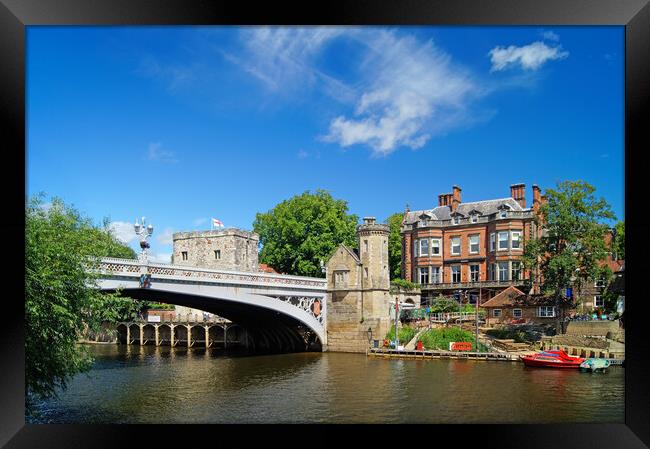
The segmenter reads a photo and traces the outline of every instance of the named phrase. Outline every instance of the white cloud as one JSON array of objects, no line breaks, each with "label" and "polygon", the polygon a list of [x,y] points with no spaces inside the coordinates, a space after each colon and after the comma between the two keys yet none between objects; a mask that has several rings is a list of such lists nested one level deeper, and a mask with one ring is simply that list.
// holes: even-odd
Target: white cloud
[{"label": "white cloud", "polygon": [[538,41],[525,46],[519,47],[512,45],[508,47],[495,47],[488,53],[491,59],[492,66],[491,71],[500,71],[511,67],[518,64],[525,70],[536,70],[542,66],[546,61],[566,58],[570,54],[566,51],[563,51],[561,46],[553,47],[549,47],[544,42]]},{"label": "white cloud", "polygon": [[[390,30],[373,27],[276,27],[268,28],[251,27],[243,30],[240,35],[244,51],[236,56],[223,52],[224,57],[261,82],[273,96],[274,101],[282,95],[302,95],[312,89],[352,109],[328,115],[328,128],[318,139],[345,147],[356,145],[368,145],[375,156],[386,156],[401,147],[416,149],[423,147],[433,137],[457,128],[488,120],[494,115],[495,111],[478,110],[475,101],[512,80],[483,80],[452,60],[451,56],[430,41],[423,41],[403,30]],[[569,55],[558,47],[549,47],[540,41],[525,47],[495,48],[491,51],[493,70],[501,70],[516,63],[527,69],[536,69],[549,59],[559,59]],[[312,155],[301,149],[296,156],[302,159]],[[317,107],[324,103],[312,100]],[[557,35],[547,34],[551,40]]]},{"label": "white cloud", "polygon": [[317,68],[316,60],[324,47],[336,39],[357,33],[357,29],[346,27],[255,27],[244,29],[241,33],[241,39],[245,47],[246,55],[243,59],[224,53],[226,59],[242,67],[246,72],[260,80],[269,90],[277,92],[296,93],[302,88],[316,86],[335,99],[346,102],[354,101],[356,91],[345,83]]},{"label": "white cloud", "polygon": [[135,232],[133,223],[123,222],[119,221],[109,223],[109,230],[117,239],[126,244],[130,243],[138,238],[137,234]]},{"label": "white cloud", "polygon": [[164,150],[161,143],[150,143],[148,148],[147,159],[153,161],[158,161],[168,163],[176,163],[179,161],[174,158],[174,153],[168,150]]},{"label": "white cloud", "polygon": [[162,233],[156,236],[156,240],[161,244],[165,245],[169,245],[173,244],[173,229],[171,228],[166,228]]},{"label": "white cloud", "polygon": [[544,31],[541,33],[543,38],[547,40],[551,40],[556,42],[560,40],[559,35],[554,32],[549,30],[550,31]]},{"label": "white cloud", "polygon": [[463,122],[468,115],[467,106],[470,101],[481,95],[481,90],[466,70],[452,63],[450,56],[435,46],[432,41],[422,43],[412,37],[398,37],[395,33],[386,31],[374,31],[366,40],[371,50],[363,63],[364,69],[373,76],[356,104],[355,117],[338,116],[330,122],[329,132],[323,139],[330,142],[336,142],[345,147],[356,144],[367,144],[372,148],[375,156],[388,155],[400,146],[406,146],[415,149],[422,147],[431,137],[431,133],[442,133]]}]

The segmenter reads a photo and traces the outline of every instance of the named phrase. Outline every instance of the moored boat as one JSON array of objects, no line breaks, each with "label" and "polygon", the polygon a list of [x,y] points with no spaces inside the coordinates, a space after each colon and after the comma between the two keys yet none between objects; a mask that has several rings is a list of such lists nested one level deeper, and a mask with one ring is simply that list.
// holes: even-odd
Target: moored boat
[{"label": "moored boat", "polygon": [[610,361],[605,359],[586,359],[580,366],[581,371],[600,372],[605,372],[610,365]]},{"label": "moored boat", "polygon": [[551,351],[542,351],[536,354],[523,356],[520,356],[520,358],[526,366],[537,367],[562,368],[565,369],[578,369],[585,359],[577,357],[572,357],[561,350],[553,350]]}]

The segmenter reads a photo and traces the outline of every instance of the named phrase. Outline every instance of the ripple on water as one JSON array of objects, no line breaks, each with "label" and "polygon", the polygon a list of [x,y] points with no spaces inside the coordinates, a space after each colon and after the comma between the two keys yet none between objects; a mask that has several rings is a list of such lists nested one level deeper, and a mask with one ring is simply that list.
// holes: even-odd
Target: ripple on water
[{"label": "ripple on water", "polygon": [[357,354],[309,353],[243,357],[231,357],[219,351],[201,349],[110,346],[89,348],[97,359],[89,375],[77,375],[59,398],[44,401],[37,406],[42,415],[31,422],[72,423],[314,423],[481,423],[624,422],[624,368],[613,367],[605,374],[598,375],[573,371],[528,368],[518,363],[440,360],[383,360]]}]

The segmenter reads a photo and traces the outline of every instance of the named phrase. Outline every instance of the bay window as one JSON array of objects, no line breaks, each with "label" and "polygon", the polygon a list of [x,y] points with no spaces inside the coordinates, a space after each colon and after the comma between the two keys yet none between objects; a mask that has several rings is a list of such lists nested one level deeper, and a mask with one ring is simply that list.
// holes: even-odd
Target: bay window
[{"label": "bay window", "polygon": [[454,237],[452,238],[451,239],[451,254],[454,255],[460,255],[460,248],[461,246],[460,241],[460,237]]},{"label": "bay window", "polygon": [[420,271],[419,282],[421,284],[428,284],[429,282],[429,267],[420,267],[419,270]]},{"label": "bay window", "polygon": [[499,262],[498,265],[499,274],[498,280],[501,281],[507,281],[508,279],[508,262]]},{"label": "bay window", "polygon": [[521,236],[522,232],[520,231],[512,231],[511,238],[512,236],[512,241],[511,243],[512,249],[517,249],[521,248],[520,243]]},{"label": "bay window", "polygon": [[432,239],[431,242],[431,254],[432,256],[436,256],[440,255],[440,239]]},{"label": "bay window", "polygon": [[438,283],[442,282],[441,275],[440,267],[431,267],[431,283]]},{"label": "bay window", "polygon": [[512,261],[511,264],[511,280],[516,281],[520,280],[521,274],[521,262],[517,261]]},{"label": "bay window", "polygon": [[502,231],[498,233],[498,249],[501,250],[507,250],[508,248],[508,231]]},{"label": "bay window", "polygon": [[418,242],[420,242],[420,256],[428,256],[429,254],[429,240],[427,239],[422,239]]}]

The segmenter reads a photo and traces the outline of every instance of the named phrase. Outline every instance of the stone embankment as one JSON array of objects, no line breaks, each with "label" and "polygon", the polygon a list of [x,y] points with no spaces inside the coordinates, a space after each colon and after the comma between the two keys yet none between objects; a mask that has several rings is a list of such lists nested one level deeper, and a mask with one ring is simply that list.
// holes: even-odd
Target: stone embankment
[{"label": "stone embankment", "polygon": [[568,323],[566,334],[543,338],[540,344],[541,349],[562,349],[570,355],[583,357],[596,358],[621,359],[625,359],[625,340],[624,329],[620,327],[618,321],[573,321]]}]

